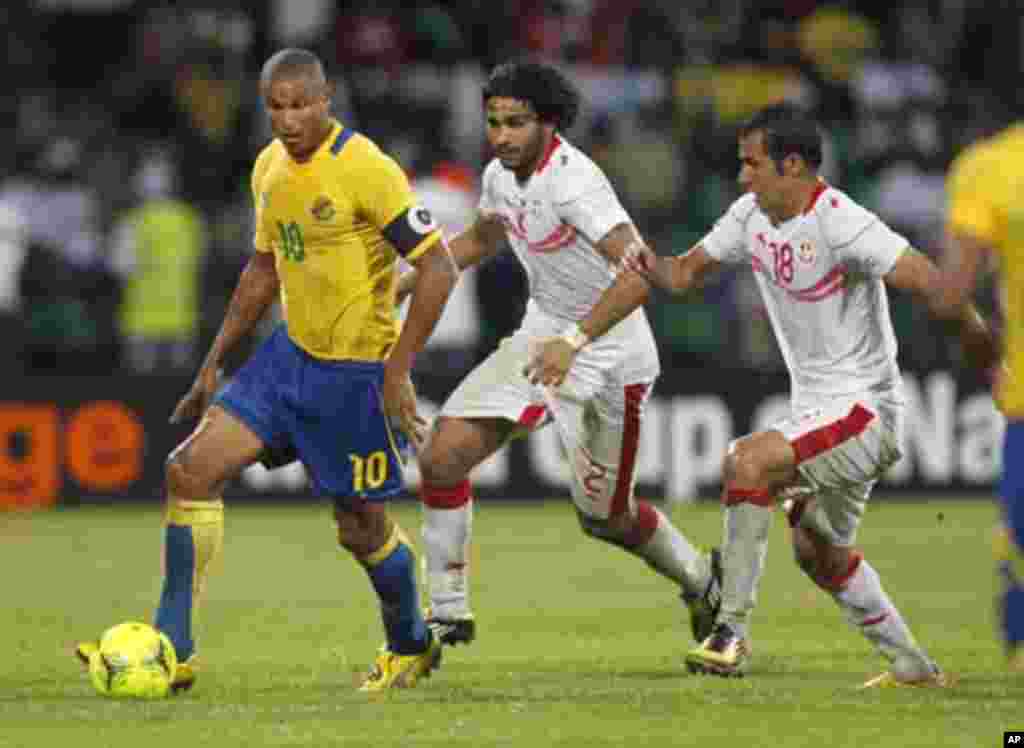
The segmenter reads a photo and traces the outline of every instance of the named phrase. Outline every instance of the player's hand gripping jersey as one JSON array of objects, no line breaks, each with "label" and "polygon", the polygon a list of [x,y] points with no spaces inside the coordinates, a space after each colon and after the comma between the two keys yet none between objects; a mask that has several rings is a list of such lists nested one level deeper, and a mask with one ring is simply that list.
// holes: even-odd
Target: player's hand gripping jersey
[{"label": "player's hand gripping jersey", "polygon": [[899,387],[900,377],[896,359],[897,347],[890,319],[886,292],[882,280],[909,245],[907,239],[887,227],[877,216],[855,203],[844,193],[822,182],[805,212],[775,227],[758,207],[755,197],[749,193],[737,199],[701,242],[709,255],[725,263],[751,263],[792,381],[794,407],[798,409],[838,396],[891,391]]},{"label": "player's hand gripping jersey", "polygon": [[256,213],[255,248],[261,252],[273,251],[280,280],[283,311],[290,339],[318,359],[365,361],[379,361],[386,358],[397,337],[395,310],[396,251],[408,260],[416,258],[441,238],[429,214],[418,207],[404,172],[369,139],[336,123],[330,135],[310,160],[296,164],[277,139],[260,153],[253,170],[252,187]]}]

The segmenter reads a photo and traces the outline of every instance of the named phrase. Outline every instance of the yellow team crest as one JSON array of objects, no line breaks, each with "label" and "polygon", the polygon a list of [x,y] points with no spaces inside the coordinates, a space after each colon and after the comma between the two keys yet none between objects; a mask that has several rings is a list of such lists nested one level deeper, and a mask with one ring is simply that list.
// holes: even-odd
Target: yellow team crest
[{"label": "yellow team crest", "polygon": [[325,196],[319,196],[314,202],[311,211],[314,218],[319,221],[328,221],[335,216],[335,208],[331,200]]}]

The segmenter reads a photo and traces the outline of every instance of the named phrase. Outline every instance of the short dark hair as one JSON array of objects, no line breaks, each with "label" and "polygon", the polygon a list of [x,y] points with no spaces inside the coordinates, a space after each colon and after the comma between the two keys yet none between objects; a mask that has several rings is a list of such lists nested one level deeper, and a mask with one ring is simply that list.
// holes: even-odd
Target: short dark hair
[{"label": "short dark hair", "polygon": [[763,132],[766,150],[775,163],[777,168],[781,168],[781,162],[789,155],[799,155],[813,169],[817,169],[822,163],[823,146],[821,133],[817,123],[796,106],[784,102],[761,109],[740,127],[739,136],[745,137],[757,132]]},{"label": "short dark hair", "polygon": [[525,61],[517,61],[502,64],[494,68],[482,91],[482,97],[485,105],[491,97],[505,97],[517,99],[528,103],[537,114],[541,121],[554,124],[557,129],[565,130],[572,126],[579,111],[580,95],[577,89],[559,70],[548,64]]},{"label": "short dark hair", "polygon": [[277,79],[303,75],[312,74],[318,77],[323,75],[323,66],[318,56],[310,50],[299,48],[284,48],[272,55],[265,63],[261,72],[261,83],[265,84]]}]

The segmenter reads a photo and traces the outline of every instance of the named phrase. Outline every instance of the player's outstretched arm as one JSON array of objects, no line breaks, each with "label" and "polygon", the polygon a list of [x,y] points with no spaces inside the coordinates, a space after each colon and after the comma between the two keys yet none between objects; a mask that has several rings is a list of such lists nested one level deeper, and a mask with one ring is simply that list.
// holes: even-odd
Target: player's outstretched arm
[{"label": "player's outstretched arm", "polygon": [[189,391],[177,405],[170,420],[174,423],[201,416],[215,393],[220,369],[225,356],[251,331],[263,316],[267,309],[278,297],[279,282],[273,253],[257,251],[248,262],[240,277],[217,335]]},{"label": "player's outstretched arm", "polygon": [[971,277],[969,286],[948,270],[940,270],[930,258],[908,246],[884,279],[892,287],[911,292],[923,300],[935,317],[947,323],[952,333],[958,335],[968,362],[978,370],[988,371],[999,362],[1000,348],[998,340],[971,301],[975,276]]},{"label": "player's outstretched arm", "polygon": [[627,272],[620,272],[615,281],[601,296],[586,317],[577,324],[572,326],[560,337],[542,342],[524,372],[531,382],[557,387],[564,379],[577,352],[591,340],[601,336],[647,301],[650,291],[650,273],[643,268],[654,268],[654,260],[658,261],[657,267],[665,270],[665,276],[659,285],[671,286],[676,293],[684,293],[700,282],[718,263],[699,245],[685,255],[668,262],[666,258],[657,258],[630,222],[615,225],[597,244],[596,248],[614,268],[626,267]]},{"label": "player's outstretched arm", "polygon": [[962,232],[948,231],[945,240],[945,244],[939,267],[939,274],[931,295],[930,306],[934,314],[941,319],[954,316],[963,305],[970,302],[983,267],[991,251],[990,247],[983,241]]},{"label": "player's outstretched arm", "polygon": [[623,267],[628,271],[619,273],[614,284],[601,296],[595,306],[579,326],[588,339],[593,339],[603,334],[647,300],[651,283],[680,296],[701,285],[707,277],[719,264],[701,245],[697,245],[683,255],[676,257],[657,257],[631,224],[617,225],[596,247],[613,267]]},{"label": "player's outstretched arm", "polygon": [[437,242],[421,255],[411,261],[415,270],[415,282],[412,288],[410,307],[398,339],[385,365],[383,392],[384,407],[389,416],[397,420],[407,435],[419,446],[425,436],[423,429],[425,423],[417,412],[415,396],[410,385],[409,374],[416,356],[422,349],[436,326],[457,279],[458,271],[442,240]]},{"label": "player's outstretched arm", "polygon": [[[459,271],[476,264],[496,254],[501,250],[504,240],[504,229],[497,215],[480,214],[469,228],[448,240],[448,250]],[[416,268],[402,275],[397,284],[396,304],[401,304],[413,290],[417,277]]]},{"label": "player's outstretched arm", "polygon": [[675,295],[683,296],[693,289],[701,286],[706,278],[720,263],[709,255],[702,245],[698,244],[681,256],[659,257],[646,245],[640,244],[630,248],[623,259],[623,265],[626,269],[639,274],[656,286]]}]

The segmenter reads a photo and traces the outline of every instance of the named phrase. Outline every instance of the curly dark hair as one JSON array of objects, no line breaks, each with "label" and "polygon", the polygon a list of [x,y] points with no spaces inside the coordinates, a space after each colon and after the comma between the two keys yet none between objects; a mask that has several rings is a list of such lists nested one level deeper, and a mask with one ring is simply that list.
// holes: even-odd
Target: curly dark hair
[{"label": "curly dark hair", "polygon": [[572,126],[579,111],[580,94],[573,84],[558,70],[550,65],[528,61],[516,61],[502,64],[494,68],[481,94],[485,105],[490,98],[497,97],[514,98],[529,104],[542,122],[554,124],[557,129],[564,130]]}]

